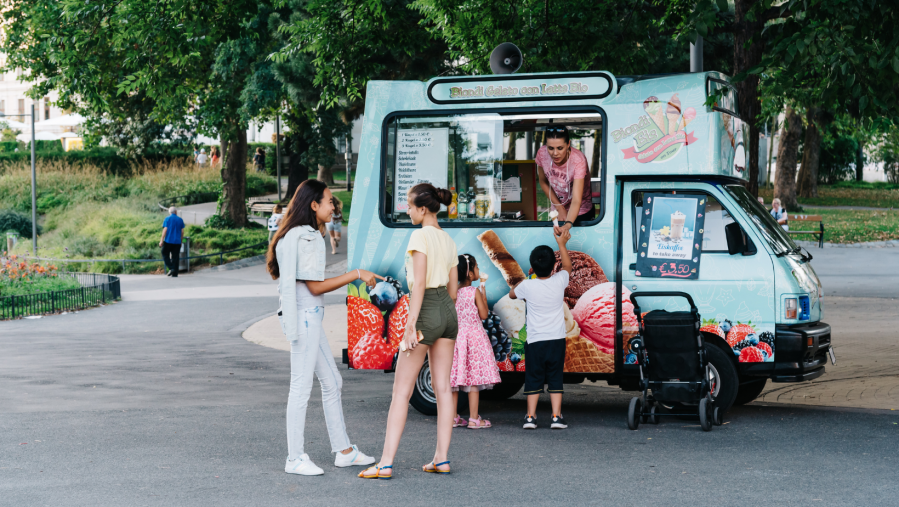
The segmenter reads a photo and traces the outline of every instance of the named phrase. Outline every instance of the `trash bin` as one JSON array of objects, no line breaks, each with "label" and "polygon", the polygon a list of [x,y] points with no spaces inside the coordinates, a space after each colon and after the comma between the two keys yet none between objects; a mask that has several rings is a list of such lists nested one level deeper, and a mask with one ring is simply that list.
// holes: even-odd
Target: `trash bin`
[{"label": "trash bin", "polygon": [[7,252],[12,251],[18,240],[18,232],[7,232],[6,237],[7,235],[7,249],[6,247]]},{"label": "trash bin", "polygon": [[190,237],[183,237],[180,251],[179,268],[179,272],[189,272],[190,262],[189,263],[190,249]]}]

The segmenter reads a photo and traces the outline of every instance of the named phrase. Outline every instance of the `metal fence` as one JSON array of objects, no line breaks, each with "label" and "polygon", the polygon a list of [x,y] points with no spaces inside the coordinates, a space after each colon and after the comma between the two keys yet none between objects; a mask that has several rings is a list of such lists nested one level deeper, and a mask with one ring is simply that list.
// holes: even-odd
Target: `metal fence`
[{"label": "metal fence", "polygon": [[81,288],[31,294],[0,297],[0,320],[13,319],[19,317],[78,310],[106,303],[121,298],[120,280],[117,276],[104,274],[90,273],[60,273],[59,276],[69,276],[77,279]]}]

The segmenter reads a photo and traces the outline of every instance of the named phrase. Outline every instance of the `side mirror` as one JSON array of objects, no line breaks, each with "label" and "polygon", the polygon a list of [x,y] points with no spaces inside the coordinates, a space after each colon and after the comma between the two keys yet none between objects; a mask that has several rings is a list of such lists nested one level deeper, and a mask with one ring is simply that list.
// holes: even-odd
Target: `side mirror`
[{"label": "side mirror", "polygon": [[747,249],[747,240],[738,222],[733,222],[725,225],[725,232],[728,248],[728,253],[731,255],[746,253]]}]

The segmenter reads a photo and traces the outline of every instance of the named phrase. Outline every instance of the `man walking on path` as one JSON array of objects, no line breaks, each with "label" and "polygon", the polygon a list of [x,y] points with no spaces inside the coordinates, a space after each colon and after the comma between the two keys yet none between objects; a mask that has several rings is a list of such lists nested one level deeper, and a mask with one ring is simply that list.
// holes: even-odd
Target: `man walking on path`
[{"label": "man walking on path", "polygon": [[170,215],[164,220],[163,225],[162,237],[159,244],[162,249],[162,255],[165,265],[169,270],[166,276],[177,277],[178,273],[183,230],[185,226],[184,222],[177,214],[177,209],[173,206],[169,208]]}]

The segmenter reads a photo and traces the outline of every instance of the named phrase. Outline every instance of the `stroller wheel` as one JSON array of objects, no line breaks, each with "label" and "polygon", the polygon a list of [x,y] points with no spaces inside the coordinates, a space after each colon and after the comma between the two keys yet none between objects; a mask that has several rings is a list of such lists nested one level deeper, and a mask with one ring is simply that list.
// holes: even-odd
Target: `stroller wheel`
[{"label": "stroller wheel", "polygon": [[660,420],[660,416],[658,413],[659,408],[658,404],[654,404],[650,409],[650,414],[648,418],[648,422],[655,424],[659,424]]},{"label": "stroller wheel", "polygon": [[639,397],[635,397],[630,401],[627,419],[628,428],[632,430],[637,430],[640,423],[642,408],[642,401]]},{"label": "stroller wheel", "polygon": [[719,426],[724,423],[723,417],[725,412],[719,407],[715,407],[713,411],[713,423]]},{"label": "stroller wheel", "polygon": [[703,431],[710,431],[712,428],[712,416],[709,403],[707,397],[700,400],[698,408],[699,414],[700,425]]},{"label": "stroller wheel", "polygon": [[653,411],[655,407],[655,402],[649,402],[648,406],[642,407],[641,415],[642,423],[645,424],[649,423],[650,419],[650,411]]}]

